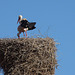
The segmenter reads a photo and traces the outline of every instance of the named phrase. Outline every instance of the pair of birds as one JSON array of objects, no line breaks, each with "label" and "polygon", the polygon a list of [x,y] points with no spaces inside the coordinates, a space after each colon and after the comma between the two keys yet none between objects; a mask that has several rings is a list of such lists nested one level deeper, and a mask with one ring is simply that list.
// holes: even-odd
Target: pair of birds
[{"label": "pair of birds", "polygon": [[25,36],[24,31],[26,34],[26,39],[27,37],[27,32],[28,30],[32,30],[36,28],[35,26],[36,22],[28,22],[28,20],[26,18],[22,19],[22,15],[19,15],[17,23],[18,25],[18,21],[20,25],[19,25],[17,29],[18,31],[17,35],[19,39],[20,37],[21,32],[23,32],[24,38]]}]

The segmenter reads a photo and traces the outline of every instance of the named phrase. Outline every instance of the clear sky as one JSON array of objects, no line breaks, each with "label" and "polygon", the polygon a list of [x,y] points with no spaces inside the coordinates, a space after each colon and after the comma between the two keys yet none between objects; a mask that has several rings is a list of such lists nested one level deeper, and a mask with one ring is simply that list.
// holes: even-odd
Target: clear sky
[{"label": "clear sky", "polygon": [[[59,66],[57,70],[56,68],[56,72],[55,75],[74,75],[75,73],[75,0],[0,0],[0,27],[1,25],[0,30],[0,38],[17,38],[17,28],[19,24],[17,24],[18,15],[23,15],[23,18],[27,18],[27,20],[31,22],[35,22],[37,23],[36,25],[36,29],[32,30],[33,31],[28,31],[28,36],[32,36],[36,34],[39,34],[39,31],[37,30],[41,30],[40,31],[44,36],[47,35],[52,38],[54,38],[55,41],[59,43],[60,43],[60,45],[56,45],[57,49],[58,49],[57,54],[58,58],[57,56]],[[21,37],[23,37],[22,35],[21,33]],[[2,73],[0,73],[0,75],[2,75]]]}]

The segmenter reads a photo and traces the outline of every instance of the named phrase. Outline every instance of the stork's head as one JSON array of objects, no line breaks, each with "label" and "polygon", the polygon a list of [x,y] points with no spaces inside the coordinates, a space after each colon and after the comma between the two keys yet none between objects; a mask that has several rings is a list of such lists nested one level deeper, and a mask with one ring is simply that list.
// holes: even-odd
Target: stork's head
[{"label": "stork's head", "polygon": [[22,15],[19,15],[17,23],[18,25],[18,21],[19,23],[22,19]]}]

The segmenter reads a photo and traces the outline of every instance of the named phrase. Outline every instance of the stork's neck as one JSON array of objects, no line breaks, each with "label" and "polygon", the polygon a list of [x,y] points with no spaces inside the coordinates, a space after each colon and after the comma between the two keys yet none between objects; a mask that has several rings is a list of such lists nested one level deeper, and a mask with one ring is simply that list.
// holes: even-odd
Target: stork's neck
[{"label": "stork's neck", "polygon": [[20,17],[20,22],[22,19],[22,17]]},{"label": "stork's neck", "polygon": [[21,24],[22,17],[19,18],[19,23]]}]

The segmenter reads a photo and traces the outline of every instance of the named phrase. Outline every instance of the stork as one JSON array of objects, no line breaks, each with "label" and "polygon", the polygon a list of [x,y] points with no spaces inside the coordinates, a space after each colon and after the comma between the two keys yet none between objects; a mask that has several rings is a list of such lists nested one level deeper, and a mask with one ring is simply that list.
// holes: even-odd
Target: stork
[{"label": "stork", "polygon": [[22,19],[22,15],[19,15],[17,23],[18,25],[18,21],[20,25],[19,25],[17,29],[18,31],[17,35],[19,39],[20,37],[21,32],[23,32],[24,38],[25,36],[24,31],[26,34],[26,39],[27,37],[27,32],[28,30],[32,30],[36,28],[35,26],[36,22],[28,22],[26,18]]}]

